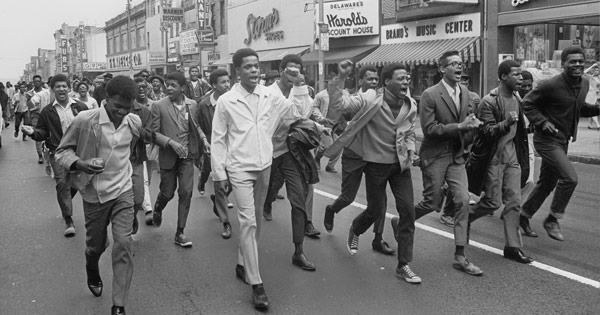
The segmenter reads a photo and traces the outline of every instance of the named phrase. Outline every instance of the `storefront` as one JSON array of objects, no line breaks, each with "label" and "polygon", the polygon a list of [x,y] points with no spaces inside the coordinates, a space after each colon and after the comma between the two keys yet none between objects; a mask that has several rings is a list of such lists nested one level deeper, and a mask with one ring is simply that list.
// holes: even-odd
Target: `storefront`
[{"label": "storefront", "polygon": [[141,70],[146,69],[147,61],[147,53],[146,50],[136,51],[132,52],[131,59],[129,53],[125,53],[113,55],[107,58],[107,71],[115,75],[129,75],[130,64],[132,64],[134,74]]},{"label": "storefront", "polygon": [[[497,8],[498,12],[497,45],[489,45],[488,72],[492,73],[497,64],[504,58],[512,58],[521,63],[523,69],[530,71],[534,76],[534,83],[561,73],[561,67],[560,54],[563,49],[572,45],[580,46],[585,50],[586,68],[599,60],[600,48],[600,1],[578,0],[565,1],[559,0],[500,0]],[[494,82],[490,78],[487,83],[492,86]]]},{"label": "storefront", "polygon": [[[380,1],[357,1],[348,0],[344,1],[326,1],[323,6],[323,21],[327,26],[327,33],[330,43],[321,43],[329,48],[324,53],[324,62],[323,69],[325,77],[336,71],[338,62],[347,59],[357,62],[374,50],[379,43],[380,24]],[[308,70],[310,79],[317,81],[319,56],[319,51],[315,50],[303,57]],[[356,87],[356,79],[353,74],[346,82],[346,87],[352,92]],[[317,25],[316,20],[319,15],[317,8],[315,8],[315,20],[313,25]]]},{"label": "storefront", "polygon": [[[313,38],[313,12],[305,11],[305,3],[301,1],[277,0],[260,0],[251,2],[230,0],[228,8],[228,54],[220,54],[221,59],[215,61],[210,65],[220,66],[233,64],[231,58],[234,52],[242,48],[251,48],[258,53],[262,73],[278,68],[280,60],[287,54],[295,54],[302,55],[309,51]],[[231,66],[230,72],[236,77]]]},{"label": "storefront", "polygon": [[479,93],[479,78],[481,55],[480,49],[481,13],[471,13],[424,20],[414,21],[385,25],[381,27],[381,45],[370,54],[358,62],[358,65],[374,65],[380,67],[390,63],[398,62],[409,66],[411,75],[411,94],[418,99],[424,90],[438,83],[441,78],[438,69],[438,60],[445,51],[458,50],[466,65],[465,72],[469,74],[471,86],[468,88]]}]

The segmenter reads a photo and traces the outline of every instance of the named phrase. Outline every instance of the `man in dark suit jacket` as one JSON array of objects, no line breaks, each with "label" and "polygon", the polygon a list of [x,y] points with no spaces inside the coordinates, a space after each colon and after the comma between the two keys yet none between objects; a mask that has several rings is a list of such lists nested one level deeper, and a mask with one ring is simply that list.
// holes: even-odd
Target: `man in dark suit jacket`
[{"label": "man in dark suit jacket", "polygon": [[184,75],[178,72],[172,72],[165,76],[167,97],[155,102],[152,107],[152,128],[156,133],[156,143],[160,145],[159,156],[159,161],[161,178],[160,189],[154,208],[153,219],[154,226],[159,227],[162,222],[162,211],[172,198],[179,181],[178,219],[175,243],[183,247],[189,247],[193,244],[183,233],[189,211],[193,189],[194,159],[199,159],[202,153],[202,147],[207,153],[210,146],[198,123],[200,116],[198,105],[195,101],[188,98],[183,94],[186,82]]},{"label": "man in dark suit jacket", "polygon": [[186,83],[184,92],[185,96],[199,103],[200,103],[202,97],[206,95],[211,90],[211,86],[203,79],[197,66],[192,66],[189,70],[190,81]]},{"label": "man in dark suit jacket", "polygon": [[415,206],[416,219],[436,210],[439,206],[442,195],[442,186],[446,181],[454,197],[455,210],[454,221],[454,233],[456,249],[453,267],[472,275],[482,275],[482,271],[465,258],[464,249],[468,242],[468,229],[469,199],[466,169],[464,165],[466,148],[473,141],[474,131],[482,123],[475,116],[470,106],[470,97],[467,89],[459,84],[464,66],[457,50],[444,52],[438,62],[439,70],[442,75],[442,81],[423,92],[420,103],[420,120],[424,138],[420,149],[421,167],[424,187],[423,200]]}]

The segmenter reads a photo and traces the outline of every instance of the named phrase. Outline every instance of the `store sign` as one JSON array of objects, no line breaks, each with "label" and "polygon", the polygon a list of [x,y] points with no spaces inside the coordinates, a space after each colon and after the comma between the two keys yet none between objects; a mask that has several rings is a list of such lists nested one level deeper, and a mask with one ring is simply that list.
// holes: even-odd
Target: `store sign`
[{"label": "store sign", "polygon": [[165,52],[149,52],[149,63],[152,64],[157,64],[164,63],[166,58],[165,57]]},{"label": "store sign", "polygon": [[137,52],[132,54],[131,60],[129,54],[125,54],[108,58],[108,66],[110,70],[119,69],[127,69],[131,66],[136,67],[146,66],[145,50],[144,52]]},{"label": "store sign", "polygon": [[244,44],[250,45],[252,41],[260,37],[264,32],[266,40],[270,40],[283,39],[283,31],[271,32],[272,29],[279,25],[280,19],[279,12],[277,9],[273,8],[271,13],[264,17],[260,16],[256,17],[252,13],[248,15],[246,22],[246,26],[248,34],[248,38],[244,39]]},{"label": "store sign", "polygon": [[381,29],[381,44],[391,44],[426,41],[442,39],[469,37],[475,37],[480,36],[480,13],[467,14],[452,16],[441,18],[403,23],[384,25]]},{"label": "store sign", "polygon": [[61,38],[59,47],[60,53],[60,62],[59,60],[60,67],[60,71],[64,73],[68,73],[69,72],[69,68],[68,63],[69,63],[68,52],[68,40],[65,38]]},{"label": "store sign", "polygon": [[184,21],[184,9],[182,8],[172,8],[164,7],[163,9],[163,13],[161,17],[161,21],[163,22],[170,23],[183,23]]},{"label": "store sign", "polygon": [[208,52],[207,57],[209,64],[213,64],[212,63],[221,59],[220,54],[221,53],[212,52]]},{"label": "store sign", "polygon": [[196,31],[195,29],[191,29],[193,30],[184,31],[180,33],[180,53],[183,55],[197,54],[199,50],[197,44],[198,44],[197,40]]},{"label": "store sign", "polygon": [[345,1],[327,2],[324,6],[324,22],[327,23],[329,30],[328,37],[333,38],[372,35],[379,35],[379,1],[366,1]]},{"label": "store sign", "polygon": [[511,0],[511,3],[513,7],[517,7],[519,5],[523,4],[527,2],[529,2],[529,0]]},{"label": "store sign", "polygon": [[107,68],[107,63],[105,62],[84,62],[83,65],[83,69],[86,70],[90,71],[99,70],[103,70]]}]

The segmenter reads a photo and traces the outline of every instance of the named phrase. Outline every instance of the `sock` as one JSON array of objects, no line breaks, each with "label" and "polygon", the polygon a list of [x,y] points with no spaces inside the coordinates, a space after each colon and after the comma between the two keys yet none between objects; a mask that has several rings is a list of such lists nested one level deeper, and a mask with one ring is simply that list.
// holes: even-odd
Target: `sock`
[{"label": "sock", "polygon": [[464,246],[456,246],[455,253],[455,255],[460,256],[465,256],[464,251]]},{"label": "sock", "polygon": [[184,228],[182,228],[178,227],[177,230],[177,234],[183,234]]},{"label": "sock", "polygon": [[375,233],[374,241],[381,241],[382,239],[382,233]]},{"label": "sock", "polygon": [[64,218],[66,224],[74,223],[73,222],[72,217],[70,216],[68,216]]},{"label": "sock", "polygon": [[550,213],[546,219],[546,221],[551,222],[558,222],[556,218],[557,217],[555,217],[551,214]]},{"label": "sock", "polygon": [[403,268],[406,264],[407,265],[408,264],[404,262],[400,262],[399,260],[397,267],[399,269]]}]

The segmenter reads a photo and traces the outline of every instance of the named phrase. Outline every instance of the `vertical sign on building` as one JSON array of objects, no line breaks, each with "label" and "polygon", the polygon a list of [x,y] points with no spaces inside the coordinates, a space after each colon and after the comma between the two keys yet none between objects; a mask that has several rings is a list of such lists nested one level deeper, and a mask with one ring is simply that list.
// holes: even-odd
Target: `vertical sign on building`
[{"label": "vertical sign on building", "polygon": [[59,45],[60,53],[60,62],[61,68],[60,66],[60,71],[64,73],[68,73],[69,71],[68,60],[69,62],[68,53],[68,40],[65,38],[61,38],[60,41],[60,47]]},{"label": "vertical sign on building", "polygon": [[210,0],[197,0],[198,16],[198,32],[196,33],[198,40],[199,44],[213,44],[213,30],[211,25],[211,21]]}]

